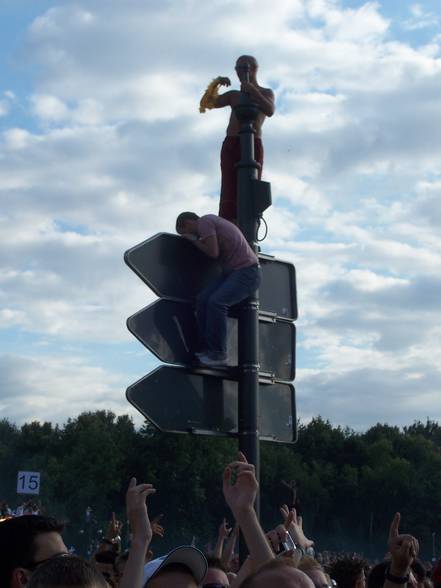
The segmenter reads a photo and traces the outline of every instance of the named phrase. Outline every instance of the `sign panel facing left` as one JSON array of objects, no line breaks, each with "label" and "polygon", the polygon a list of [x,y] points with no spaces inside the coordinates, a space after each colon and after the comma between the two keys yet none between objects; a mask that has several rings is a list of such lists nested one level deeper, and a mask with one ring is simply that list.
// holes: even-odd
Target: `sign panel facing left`
[{"label": "sign panel facing left", "polygon": [[[159,297],[187,302],[193,301],[198,293],[222,271],[217,261],[211,259],[198,250],[188,241],[179,236],[167,233],[159,233],[126,251],[124,257],[126,263]],[[270,256],[261,254],[259,260],[262,270],[262,282],[260,288],[260,312],[278,317],[285,320],[293,321],[297,319],[296,271],[293,264],[276,259]]]},{"label": "sign panel facing left", "polygon": [[[191,304],[168,300],[160,299],[127,319],[128,329],[151,351],[163,362],[179,365],[191,365],[194,361],[194,353],[198,348],[198,330],[193,308]],[[273,379],[285,381],[292,381],[295,377],[295,340],[296,332],[294,323],[261,317],[259,326],[260,334],[260,372],[267,374]],[[236,317],[228,317],[228,332],[229,368],[237,369],[238,361],[238,322]]]},{"label": "sign panel facing left", "polygon": [[[188,433],[222,436],[236,436],[238,431],[238,382],[202,373],[195,373],[189,369],[161,366],[128,388],[126,395],[130,403],[136,408],[154,425],[163,432]],[[289,443],[295,442],[297,436],[295,406],[295,392],[293,384],[281,383],[259,383],[259,408],[260,414],[259,431],[261,440],[268,440]]]}]

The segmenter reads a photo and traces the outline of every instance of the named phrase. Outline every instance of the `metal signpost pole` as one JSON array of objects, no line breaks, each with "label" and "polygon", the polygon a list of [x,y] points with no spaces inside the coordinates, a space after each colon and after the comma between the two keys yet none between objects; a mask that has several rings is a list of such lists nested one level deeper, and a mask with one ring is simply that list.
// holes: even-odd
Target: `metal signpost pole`
[{"label": "metal signpost pole", "polygon": [[[238,338],[239,372],[238,426],[239,448],[246,456],[248,461],[255,466],[257,480],[259,480],[260,459],[258,421],[259,351],[259,295],[258,291],[241,304],[239,319]],[[238,172],[237,188],[238,200],[237,208],[238,218],[238,224],[250,246],[257,253],[257,218],[252,188],[252,181],[258,178],[258,165],[254,158],[254,123],[259,113],[257,106],[251,103],[248,95],[243,94],[241,102],[234,110],[237,117],[241,124],[240,137],[241,159],[237,166]],[[255,506],[258,517],[259,515],[259,494]]]},{"label": "metal signpost pole", "polygon": [[[166,233],[159,233],[125,251],[125,262],[160,299],[128,318],[127,326],[136,337],[165,364],[154,370],[127,388],[127,398],[160,432],[237,437],[240,449],[254,466],[259,481],[259,440],[288,443],[296,442],[296,426],[295,389],[291,382],[295,379],[295,321],[297,316],[296,279],[294,265],[264,254],[258,254],[263,278],[258,291],[229,313],[228,341],[229,361],[226,369],[208,368],[194,363],[193,358],[198,345],[197,327],[192,306],[198,293],[222,273],[221,265],[209,258],[182,237]],[[241,158],[237,165],[237,213],[238,225],[253,250],[257,253],[257,232],[260,215],[272,204],[270,184],[257,179],[259,167],[254,154],[256,120],[260,112],[247,93],[242,92],[240,103],[233,108],[239,124]],[[259,516],[259,495],[254,506]]]}]

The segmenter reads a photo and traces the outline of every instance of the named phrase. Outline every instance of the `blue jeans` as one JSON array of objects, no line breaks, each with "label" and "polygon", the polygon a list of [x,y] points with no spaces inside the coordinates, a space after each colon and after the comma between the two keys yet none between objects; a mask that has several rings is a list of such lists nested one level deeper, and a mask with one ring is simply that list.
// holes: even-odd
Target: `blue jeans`
[{"label": "blue jeans", "polygon": [[198,294],[196,302],[196,314],[201,340],[202,347],[215,359],[222,359],[226,356],[227,348],[227,320],[229,307],[239,303],[253,294],[260,285],[261,273],[259,265],[253,265],[223,275],[211,283]]}]

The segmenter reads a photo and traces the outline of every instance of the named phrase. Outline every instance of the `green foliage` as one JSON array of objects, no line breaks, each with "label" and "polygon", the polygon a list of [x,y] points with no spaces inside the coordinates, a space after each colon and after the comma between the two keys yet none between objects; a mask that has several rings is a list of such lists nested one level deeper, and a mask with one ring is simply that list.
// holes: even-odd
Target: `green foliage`
[{"label": "green foliage", "polygon": [[[128,416],[116,417],[112,412],[99,411],[92,413],[84,413],[60,427],[48,423],[30,422],[19,428],[5,420],[0,421],[0,498],[16,503],[15,487],[17,470],[40,470],[42,477],[42,501],[50,513],[69,521],[68,532],[73,542],[79,542],[81,529],[84,535],[86,507],[91,507],[97,520],[96,528],[105,528],[113,510],[124,521],[124,496],[131,475],[154,484],[158,491],[149,501],[151,515],[163,513],[167,536],[154,544],[155,551],[163,551],[178,543],[190,542],[195,535],[200,546],[214,540],[218,525],[224,516],[233,522],[222,496],[222,473],[225,465],[236,457],[237,443],[231,439],[160,434],[147,425],[137,431]],[[432,532],[441,535],[441,428],[435,421],[417,422],[402,429],[379,423],[362,434],[333,425],[317,416],[310,423],[299,425],[299,441],[295,446],[261,443],[261,509],[264,526],[269,527],[280,522],[279,506],[291,502],[291,493],[284,483],[295,480],[306,531],[322,548],[361,549],[370,555],[383,553],[390,519],[397,509],[402,513],[403,530],[417,534],[425,554],[430,556]]]}]

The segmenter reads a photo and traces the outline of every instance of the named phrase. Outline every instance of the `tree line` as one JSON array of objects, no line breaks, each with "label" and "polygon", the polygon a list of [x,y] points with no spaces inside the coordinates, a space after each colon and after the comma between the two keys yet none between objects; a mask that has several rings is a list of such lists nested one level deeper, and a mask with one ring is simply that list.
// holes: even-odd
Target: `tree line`
[{"label": "tree line", "polygon": [[[163,523],[167,532],[158,551],[180,543],[189,543],[194,536],[200,546],[213,539],[224,516],[232,520],[224,504],[221,487],[223,467],[236,456],[237,442],[233,439],[161,434],[147,425],[137,430],[128,416],[116,416],[108,411],[86,412],[60,426],[49,423],[31,422],[18,427],[7,420],[0,421],[0,499],[15,505],[20,499],[16,493],[17,470],[41,471],[41,501],[47,513],[67,521],[67,542],[83,547],[91,533],[104,528],[113,511],[124,521],[124,497],[130,476],[154,484],[158,491],[150,501],[151,515],[164,514]],[[264,527],[269,528],[279,521],[279,506],[292,500],[288,486],[290,481],[296,480],[299,509],[303,517],[306,534],[315,540],[319,550],[359,551],[370,557],[382,557],[389,524],[394,513],[401,511],[403,531],[411,532],[419,539],[424,557],[431,558],[434,543],[438,556],[441,545],[441,426],[429,420],[401,428],[380,423],[361,433],[333,425],[319,417],[306,424],[299,423],[299,441],[290,446],[261,442],[261,516]],[[85,515],[88,506],[92,509],[93,530]]]}]

